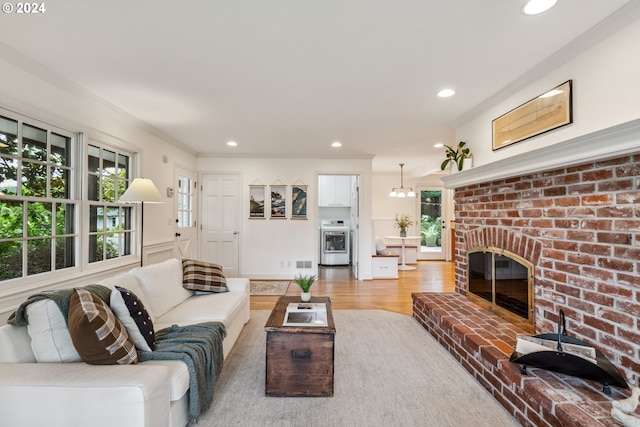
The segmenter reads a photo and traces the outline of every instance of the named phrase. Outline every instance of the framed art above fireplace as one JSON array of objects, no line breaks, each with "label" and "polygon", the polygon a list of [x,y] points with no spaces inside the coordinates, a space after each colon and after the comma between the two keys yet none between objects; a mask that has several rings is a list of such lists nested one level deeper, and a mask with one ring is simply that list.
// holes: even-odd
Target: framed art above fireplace
[{"label": "framed art above fireplace", "polygon": [[529,101],[492,121],[493,149],[494,151],[517,142],[527,139],[572,123],[573,119],[572,110],[572,81],[569,80]]}]

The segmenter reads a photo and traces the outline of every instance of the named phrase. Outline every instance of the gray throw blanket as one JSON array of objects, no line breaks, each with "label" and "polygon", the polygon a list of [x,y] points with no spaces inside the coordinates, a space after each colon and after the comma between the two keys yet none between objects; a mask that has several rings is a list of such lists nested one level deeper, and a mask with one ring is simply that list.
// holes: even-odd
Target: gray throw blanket
[{"label": "gray throw blanket", "polygon": [[[60,289],[49,290],[29,296],[27,300],[20,305],[14,313],[12,313],[6,323],[16,326],[25,326],[28,324],[27,307],[34,302],[46,299],[50,299],[57,304],[66,322],[67,321],[70,299],[73,292],[72,288]],[[103,285],[93,284],[82,287],[97,296],[109,305],[111,290]]]},{"label": "gray throw blanket", "polygon": [[139,362],[150,360],[181,360],[187,365],[190,378],[189,401],[189,417],[192,422],[197,421],[198,417],[209,408],[213,398],[214,389],[216,380],[222,368],[223,360],[223,354],[222,341],[226,334],[225,326],[219,322],[206,322],[197,324],[184,326],[174,325],[156,332],[156,346],[154,351],[150,352],[138,351]]}]

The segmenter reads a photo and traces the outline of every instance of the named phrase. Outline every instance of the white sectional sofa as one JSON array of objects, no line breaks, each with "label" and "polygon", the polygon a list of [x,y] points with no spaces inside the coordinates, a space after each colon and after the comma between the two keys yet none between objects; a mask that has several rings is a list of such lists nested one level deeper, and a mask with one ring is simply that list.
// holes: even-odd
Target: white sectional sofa
[{"label": "white sectional sofa", "polygon": [[[49,336],[37,344],[31,335],[39,335],[43,325],[31,325],[43,320],[28,311],[29,326],[3,325],[0,329],[0,424],[13,427],[30,426],[71,426],[75,425],[108,426],[186,426],[189,421],[189,373],[185,363],[174,360],[154,360],[131,365],[92,365],[82,362],[39,362],[40,358],[51,360],[64,357],[61,347],[69,345],[69,335]],[[188,291],[182,287],[182,264],[180,260],[171,259],[164,262],[135,269],[99,283],[110,288],[117,286],[128,289],[138,296],[153,318],[156,331],[173,324],[185,325],[203,322],[220,321],[225,325],[227,334],[223,342],[223,353],[227,356],[250,316],[249,295],[249,280],[241,278],[225,278],[229,292],[211,293]],[[44,309],[51,330],[56,328],[55,322],[65,323],[58,309],[56,318],[51,313],[57,311],[50,305]]]}]

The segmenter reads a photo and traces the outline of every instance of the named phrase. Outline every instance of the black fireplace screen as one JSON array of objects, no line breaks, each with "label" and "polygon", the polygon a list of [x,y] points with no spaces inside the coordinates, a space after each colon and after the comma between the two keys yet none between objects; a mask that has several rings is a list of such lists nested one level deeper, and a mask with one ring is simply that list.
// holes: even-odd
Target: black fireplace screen
[{"label": "black fireplace screen", "polygon": [[[468,250],[468,291],[470,298],[496,312],[509,320],[520,319],[527,324],[533,326],[533,265],[521,257],[508,251],[492,247],[482,247]],[[521,323],[519,320],[513,323]]]}]

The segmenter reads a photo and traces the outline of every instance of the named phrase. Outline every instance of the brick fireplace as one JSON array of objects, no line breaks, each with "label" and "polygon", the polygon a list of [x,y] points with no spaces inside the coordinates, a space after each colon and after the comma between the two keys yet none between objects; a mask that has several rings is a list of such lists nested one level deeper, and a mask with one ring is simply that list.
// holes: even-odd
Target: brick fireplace
[{"label": "brick fireplace", "polygon": [[455,246],[456,292],[466,294],[467,272],[467,249],[478,246],[498,246],[517,254],[535,264],[534,307],[537,333],[555,331],[558,311],[562,308],[567,316],[567,326],[571,334],[599,348],[623,373],[630,383],[637,384],[640,371],[640,215],[640,155],[629,155],[618,158],[457,188],[455,194],[456,238]]},{"label": "brick fireplace", "polygon": [[524,425],[615,425],[609,414],[611,398],[625,397],[625,390],[615,388],[613,396],[606,397],[595,383],[538,370],[528,377],[520,375],[518,367],[507,361],[515,343],[515,333],[524,331],[467,300],[467,250],[483,246],[494,246],[508,250],[534,264],[534,299],[535,333],[555,332],[560,308],[566,313],[569,334],[595,346],[618,368],[630,386],[639,385],[640,365],[640,156],[640,121],[631,123],[525,154],[516,159],[478,167],[443,179],[447,187],[455,189],[455,261],[456,294],[414,294],[414,317]]}]

